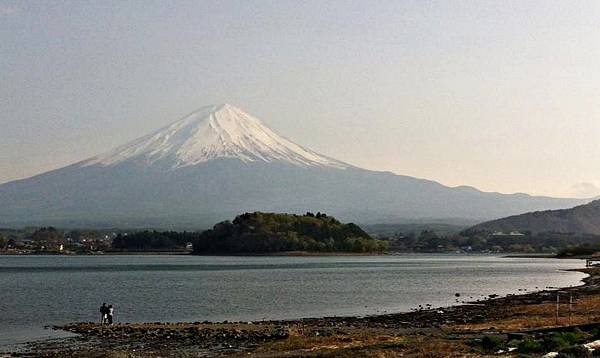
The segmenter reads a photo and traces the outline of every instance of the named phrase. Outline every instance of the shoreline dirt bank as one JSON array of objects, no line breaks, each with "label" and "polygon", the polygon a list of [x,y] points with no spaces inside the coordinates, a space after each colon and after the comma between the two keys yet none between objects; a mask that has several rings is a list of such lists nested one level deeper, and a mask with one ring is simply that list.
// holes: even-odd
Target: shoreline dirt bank
[{"label": "shoreline dirt bank", "polygon": [[[54,328],[80,334],[78,337],[30,343],[23,352],[12,353],[11,356],[60,357],[185,357],[218,356],[294,357],[299,356],[356,356],[473,357],[485,356],[495,351],[505,351],[505,355],[512,356],[507,345],[509,338],[545,328],[548,331],[562,331],[573,325],[586,325],[588,332],[600,323],[600,268],[589,268],[578,270],[588,274],[581,286],[498,297],[449,307],[364,317],[332,317],[260,322],[229,322],[157,323],[128,323],[103,326],[96,323],[76,323]],[[556,301],[557,291],[565,304],[559,307],[558,323],[556,315]],[[483,342],[496,337],[491,352]],[[567,302],[571,296],[574,301],[569,311]]]}]

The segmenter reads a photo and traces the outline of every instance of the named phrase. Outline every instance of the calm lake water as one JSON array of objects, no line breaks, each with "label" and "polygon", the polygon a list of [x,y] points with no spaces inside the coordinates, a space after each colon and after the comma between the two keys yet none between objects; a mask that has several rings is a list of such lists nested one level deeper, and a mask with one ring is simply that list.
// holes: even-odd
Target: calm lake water
[{"label": "calm lake water", "polygon": [[456,304],[455,293],[461,293],[461,299],[480,298],[493,293],[502,295],[529,290],[578,285],[585,274],[561,270],[584,267],[583,261],[522,258],[504,258],[482,255],[401,255],[397,256],[319,257],[211,257],[189,256],[0,256],[0,347],[55,335],[43,326],[70,322],[99,320],[99,307],[102,302],[114,304],[116,322],[280,319],[342,315],[363,315],[404,311],[429,303],[435,307]]}]

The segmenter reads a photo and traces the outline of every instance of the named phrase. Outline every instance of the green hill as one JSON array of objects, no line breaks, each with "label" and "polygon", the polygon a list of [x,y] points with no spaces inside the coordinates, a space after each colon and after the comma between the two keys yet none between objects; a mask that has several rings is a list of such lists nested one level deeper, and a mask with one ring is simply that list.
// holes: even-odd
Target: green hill
[{"label": "green hill", "polygon": [[216,224],[212,229],[202,232],[194,242],[194,253],[198,254],[237,253],[269,253],[295,251],[322,252],[358,252],[362,253],[386,251],[388,246],[386,241],[378,240],[371,237],[358,226],[352,223],[344,224],[332,217],[319,213],[315,214],[309,213],[303,215],[254,212],[237,216],[232,222],[226,221]]}]

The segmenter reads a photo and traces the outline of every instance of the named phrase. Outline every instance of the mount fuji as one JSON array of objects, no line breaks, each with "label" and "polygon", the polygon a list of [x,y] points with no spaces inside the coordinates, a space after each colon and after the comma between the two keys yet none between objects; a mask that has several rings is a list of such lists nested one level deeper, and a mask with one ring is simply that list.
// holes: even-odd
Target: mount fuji
[{"label": "mount fuji", "polygon": [[29,178],[0,185],[0,226],[49,225],[68,227],[96,227],[201,229],[245,211],[303,212],[322,211],[343,219],[362,223],[393,222],[403,220],[456,218],[482,221],[536,210],[565,208],[589,202],[581,199],[538,197],[522,194],[487,193],[468,187],[448,187],[432,181],[385,172],[365,170],[307,149],[275,133],[256,118],[233,106],[224,105],[204,107],[161,129],[108,152],[71,165]]}]

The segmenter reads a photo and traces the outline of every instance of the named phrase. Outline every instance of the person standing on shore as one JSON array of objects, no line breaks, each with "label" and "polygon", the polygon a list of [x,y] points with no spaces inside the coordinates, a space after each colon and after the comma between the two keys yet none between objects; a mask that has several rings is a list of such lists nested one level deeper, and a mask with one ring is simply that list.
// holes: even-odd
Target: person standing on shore
[{"label": "person standing on shore", "polygon": [[113,319],[114,309],[112,305],[109,305],[107,309],[107,317],[108,323],[110,326],[113,322]]},{"label": "person standing on shore", "polygon": [[105,324],[107,321],[107,317],[109,309],[106,305],[106,303],[103,303],[100,308],[101,318],[100,324]]}]

